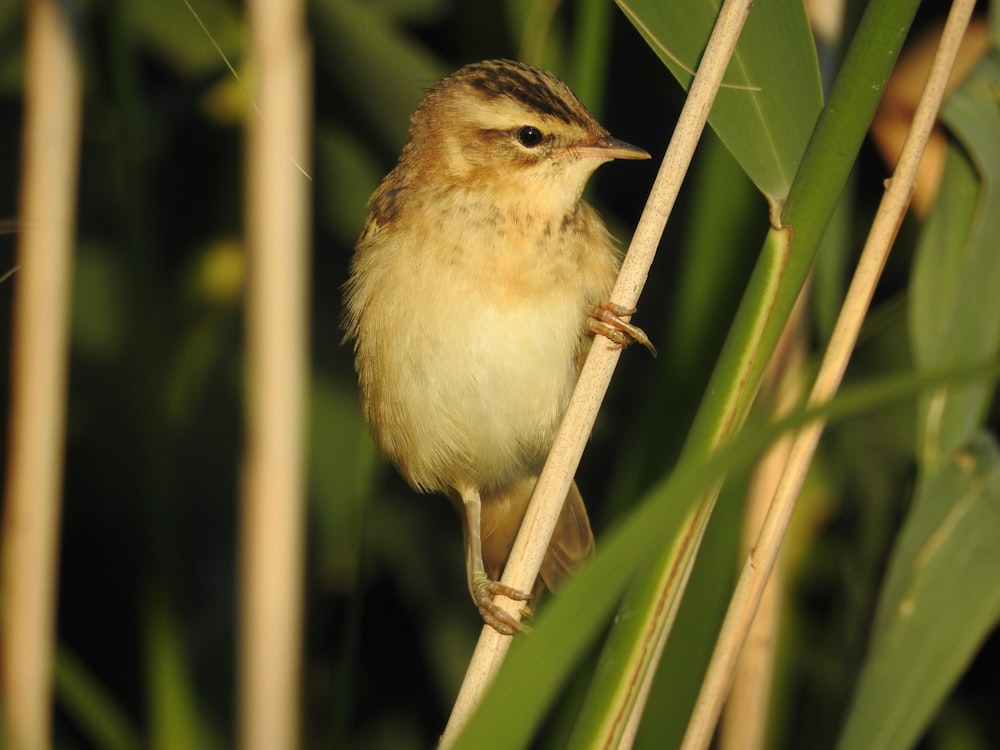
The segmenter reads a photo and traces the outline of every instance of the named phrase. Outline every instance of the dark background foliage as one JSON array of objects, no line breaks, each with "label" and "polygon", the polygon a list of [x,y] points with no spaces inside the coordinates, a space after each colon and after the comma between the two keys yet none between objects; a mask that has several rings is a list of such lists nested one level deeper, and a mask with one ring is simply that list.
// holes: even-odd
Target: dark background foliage
[{"label": "dark background foliage", "polygon": [[[244,82],[238,83],[189,9],[169,0],[82,3],[78,20],[86,89],[76,256],[59,602],[59,647],[145,738],[165,716],[186,716],[206,745],[231,746],[235,679],[237,518],[242,444],[242,121],[255,114],[248,90],[254,72],[244,64],[242,7],[226,0],[191,3]],[[303,734],[307,747],[423,747],[433,744],[445,721],[481,623],[466,593],[459,521],[444,498],[415,496],[374,453],[360,420],[350,350],[339,342],[340,290],[368,196],[394,162],[405,137],[408,114],[436,78],[472,60],[522,56],[563,76],[615,135],[649,149],[652,162],[607,165],[598,172],[587,194],[626,244],[682,101],[682,91],[620,13],[611,8],[596,49],[605,64],[578,62],[588,3],[559,4],[547,27],[521,2],[316,0],[309,15],[314,57],[313,219],[311,311],[311,427]],[[709,134],[666,233],[637,318],[665,355],[656,361],[633,349],[624,358],[578,475],[599,538],[639,493],[668,471],[679,450],[766,229],[767,206]],[[834,428],[821,457],[793,552],[790,602],[778,689],[782,747],[805,747],[803,737],[835,737],[865,646],[877,588],[912,482],[912,403]],[[15,264],[24,5],[13,1],[0,10],[0,165],[0,275]],[[995,706],[998,651],[995,636],[986,646],[924,742],[928,748],[1000,746]],[[900,301],[908,278],[913,228],[907,226],[877,301],[881,325],[871,325],[852,366],[852,376],[884,372],[909,360]],[[715,228],[728,244],[708,295],[693,309],[678,303],[698,261],[684,252],[699,216],[693,212],[701,165],[708,158],[730,178]],[[61,691],[56,703],[59,747],[93,747],[76,704]],[[7,412],[12,290],[17,276],[0,283],[0,406]],[[858,167],[858,185],[877,186],[887,170],[867,146]],[[861,187],[856,198],[858,248],[879,193]],[[736,492],[719,507],[726,538],[739,526]],[[525,51],[524,18],[549,31],[542,44]],[[823,310],[816,311],[813,336],[824,339]],[[920,23],[940,15],[932,3]]]}]

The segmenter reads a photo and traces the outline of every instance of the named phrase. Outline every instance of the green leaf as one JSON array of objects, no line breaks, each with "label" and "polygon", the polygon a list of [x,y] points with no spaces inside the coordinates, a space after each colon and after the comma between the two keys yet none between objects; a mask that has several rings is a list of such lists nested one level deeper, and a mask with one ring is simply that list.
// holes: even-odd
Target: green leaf
[{"label": "green leaf", "polygon": [[[679,243],[678,265],[649,282],[653,285],[671,284],[668,309],[664,311],[665,324],[657,334],[655,322],[645,330],[656,338],[662,356],[652,362],[640,363],[655,385],[644,392],[640,398],[629,398],[629,429],[615,439],[621,447],[608,494],[613,504],[605,513],[623,512],[636,496],[671,469],[697,403],[678,394],[700,394],[718,354],[718,341],[725,335],[766,230],[764,201],[725,147],[711,131],[705,132],[690,174],[690,202],[685,211],[685,232]],[[642,308],[644,319],[648,321],[658,302],[647,299]]]},{"label": "green leaf", "polygon": [[322,553],[319,562],[325,580],[338,591],[349,590],[355,585],[358,573],[364,516],[378,467],[376,450],[368,434],[355,391],[330,379],[318,375],[313,379],[309,399],[311,414],[309,450],[309,477],[314,499],[312,506],[315,515],[313,525]]},{"label": "green leaf", "polygon": [[[802,1],[787,0],[756,3],[751,11],[708,121],[753,181],[773,205],[781,202],[787,195],[822,106],[822,90],[815,48]],[[688,88],[722,3],[711,0],[687,0],[683,2],[661,2],[657,0],[617,0],[620,7],[682,85]]]},{"label": "green leaf", "polygon": [[648,705],[658,707],[645,713],[640,724],[635,746],[639,748],[679,747],[715,644],[712,634],[716,633],[727,608],[740,561],[740,532],[742,528],[748,477],[741,471],[741,476],[727,478],[708,525],[687,586],[696,596],[684,597],[650,689]]},{"label": "green leaf", "polygon": [[383,8],[354,0],[318,0],[311,6],[316,19],[314,26],[317,45],[322,45],[327,53],[320,58],[349,100],[338,101],[336,105],[345,113],[357,110],[372,130],[393,152],[399,152],[406,138],[410,115],[416,108],[426,89],[448,72],[431,53],[408,37]]},{"label": "green leaf", "polygon": [[125,316],[125,295],[122,290],[125,283],[120,265],[115,264],[116,257],[112,248],[81,241],[76,255],[73,281],[72,312],[72,342],[77,351],[91,361],[112,361],[124,345],[126,333]]},{"label": "green leaf", "polygon": [[[996,190],[1000,169],[1000,111],[997,107],[996,87],[1000,79],[1000,58],[995,55],[982,63],[971,79],[953,95],[943,113],[945,122],[959,143],[951,146],[942,185],[918,247],[912,284],[910,316],[913,345],[917,365],[926,370],[987,361],[1000,349],[1000,305],[995,304],[995,292],[1000,286],[1000,254],[995,251],[1000,229],[1000,191]],[[985,415],[993,390],[993,383],[979,383],[958,388],[947,386],[923,400],[920,451],[926,460],[948,455],[975,432]]]},{"label": "green leaf", "polygon": [[[368,198],[377,188],[385,173],[384,165],[377,163],[372,154],[349,130],[338,128],[317,128],[315,154],[317,218],[344,247],[352,247],[359,235],[363,226]],[[352,186],[348,190],[342,186]]]},{"label": "green leaf", "polygon": [[58,648],[56,655],[54,673],[55,689],[60,708],[68,714],[93,747],[103,750],[138,750],[142,745],[139,733],[116,700],[76,656],[66,648]]},{"label": "green leaf", "polygon": [[232,62],[243,49],[245,29],[232,4],[218,0],[134,0],[128,6],[131,21],[134,26],[135,37],[182,73],[193,74],[216,70],[226,65],[223,54]]},{"label": "green leaf", "polygon": [[992,436],[982,435],[921,481],[912,510],[897,542],[880,602],[869,657],[866,661],[839,747],[845,749],[867,747],[889,750],[909,748],[914,744],[982,642],[1000,618],[1000,544],[1000,453]]},{"label": "green leaf", "polygon": [[573,24],[573,36],[570,46],[571,64],[567,81],[572,89],[600,121],[604,120],[604,105],[608,87],[606,78],[609,64],[614,9],[604,0],[583,0],[578,3],[579,21]]},{"label": "green leaf", "polygon": [[[458,737],[454,748],[526,748],[569,675],[604,631],[615,605],[635,573],[648,571],[650,559],[672,549],[676,559],[692,541],[686,530],[690,524],[691,498],[701,495],[724,474],[749,468],[763,450],[778,437],[821,416],[832,421],[908,397],[926,388],[938,386],[945,377],[956,379],[980,378],[998,373],[1000,362],[992,365],[935,376],[907,374],[843,391],[835,400],[821,407],[800,411],[779,422],[744,431],[739,436],[706,458],[691,458],[679,464],[669,478],[654,488],[625,520],[602,537],[595,558],[551,600],[546,600],[531,635],[516,638],[505,662],[462,734]],[[623,719],[615,691],[632,689],[607,679],[595,681],[599,694],[592,687],[569,747],[594,747],[595,725]],[[622,636],[605,648],[598,671],[616,672],[622,662],[631,658],[631,650],[652,646]],[[633,612],[618,613],[614,628],[635,635],[642,624]]]},{"label": "green leaf", "polygon": [[156,750],[172,750],[176,748],[202,748],[212,750],[221,746],[213,737],[210,722],[204,715],[205,706],[199,699],[195,686],[195,666],[190,659],[183,625],[164,587],[148,588],[144,610],[143,631],[145,654],[145,687],[148,697],[147,709],[149,713],[147,746]]}]

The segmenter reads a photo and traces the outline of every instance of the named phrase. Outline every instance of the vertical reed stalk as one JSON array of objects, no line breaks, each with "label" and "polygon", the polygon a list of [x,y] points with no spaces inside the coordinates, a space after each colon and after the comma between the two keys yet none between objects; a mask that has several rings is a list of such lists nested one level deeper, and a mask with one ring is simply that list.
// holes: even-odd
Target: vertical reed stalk
[{"label": "vertical reed stalk", "polygon": [[251,115],[248,123],[246,217],[249,270],[246,321],[247,342],[246,443],[242,498],[239,723],[240,747],[250,750],[291,750],[300,746],[299,731],[303,568],[305,396],[309,181],[299,166],[307,162],[308,117],[310,109],[309,50],[304,34],[303,3],[286,0],[250,0],[248,5],[259,117]]},{"label": "vertical reed stalk", "polygon": [[[768,723],[785,581],[779,560],[765,590],[734,673],[733,682],[722,719],[719,750],[761,750],[766,747]],[[784,418],[801,402],[806,388],[807,314],[811,285],[807,284],[798,298],[762,380],[761,390],[770,404],[773,420]],[[759,533],[790,452],[792,436],[787,434],[770,447],[757,464],[749,481],[741,542],[741,559],[750,553]]]},{"label": "vertical reed stalk", "polygon": [[24,122],[19,245],[13,317],[12,388],[2,550],[3,624],[0,647],[6,743],[9,750],[32,750],[51,746],[51,687],[58,567],[58,545],[65,422],[68,321],[80,132],[81,93],[80,66],[65,4],[52,0],[33,0],[27,7]]}]

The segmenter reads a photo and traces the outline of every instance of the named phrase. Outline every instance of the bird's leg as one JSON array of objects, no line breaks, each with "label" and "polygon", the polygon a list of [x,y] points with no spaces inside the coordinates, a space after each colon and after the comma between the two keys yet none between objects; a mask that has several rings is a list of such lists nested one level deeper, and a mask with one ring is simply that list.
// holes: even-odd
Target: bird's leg
[{"label": "bird's leg", "polygon": [[630,308],[607,301],[597,305],[587,320],[587,327],[590,332],[604,336],[620,347],[624,348],[634,342],[640,343],[648,349],[653,356],[657,357],[657,350],[643,330],[627,321],[623,318],[630,316],[636,312],[636,308]]},{"label": "bird's leg", "polygon": [[470,593],[485,623],[505,635],[513,635],[518,632],[526,632],[529,628],[493,601],[494,596],[501,595],[516,601],[528,601],[529,595],[489,578],[486,573],[482,555],[481,528],[481,501],[478,489],[467,487],[459,489],[464,511],[463,517],[464,523],[467,572]]}]

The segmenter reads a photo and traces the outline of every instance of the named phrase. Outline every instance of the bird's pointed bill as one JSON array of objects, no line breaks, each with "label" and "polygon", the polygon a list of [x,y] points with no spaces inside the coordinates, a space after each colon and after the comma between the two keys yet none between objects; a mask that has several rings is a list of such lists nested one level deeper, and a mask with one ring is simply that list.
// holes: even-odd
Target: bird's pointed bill
[{"label": "bird's pointed bill", "polygon": [[610,136],[602,136],[591,144],[578,147],[572,150],[577,155],[583,157],[591,157],[605,160],[618,159],[644,160],[652,157],[646,150]]}]

